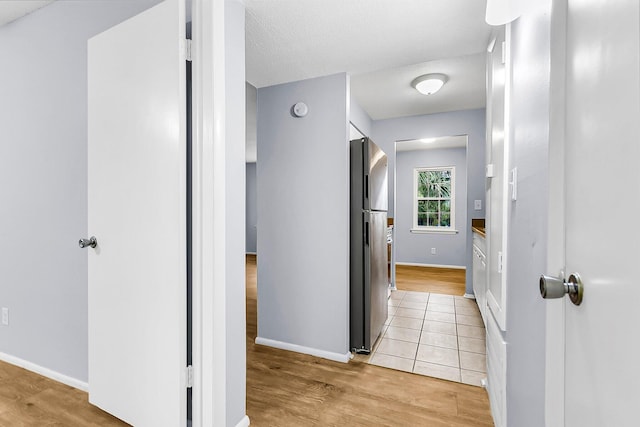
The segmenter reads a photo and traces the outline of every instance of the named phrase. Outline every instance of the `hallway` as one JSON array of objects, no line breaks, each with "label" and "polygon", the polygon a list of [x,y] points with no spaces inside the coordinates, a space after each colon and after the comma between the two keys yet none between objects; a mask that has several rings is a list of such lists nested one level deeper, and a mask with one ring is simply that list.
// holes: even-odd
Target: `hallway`
[{"label": "hallway", "polygon": [[[439,426],[493,426],[486,391],[480,388],[370,365],[360,356],[347,364],[339,363],[301,354],[256,345],[256,257],[248,256],[247,261],[247,410],[252,426],[334,426],[338,425]],[[51,424],[82,427],[89,425],[112,426],[123,426],[127,425],[87,403],[87,393],[0,361],[0,425],[34,427]]]}]

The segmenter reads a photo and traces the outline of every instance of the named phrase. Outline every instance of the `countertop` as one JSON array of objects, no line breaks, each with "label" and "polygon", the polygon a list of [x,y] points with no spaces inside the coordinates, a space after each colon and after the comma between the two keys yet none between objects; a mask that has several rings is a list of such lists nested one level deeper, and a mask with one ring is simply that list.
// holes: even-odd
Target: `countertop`
[{"label": "countertop", "polygon": [[486,238],[486,236],[485,227],[480,227],[472,226],[472,231],[477,233],[483,237]]},{"label": "countertop", "polygon": [[485,219],[472,219],[472,231],[477,233],[483,237],[484,238],[486,238],[485,225]]}]

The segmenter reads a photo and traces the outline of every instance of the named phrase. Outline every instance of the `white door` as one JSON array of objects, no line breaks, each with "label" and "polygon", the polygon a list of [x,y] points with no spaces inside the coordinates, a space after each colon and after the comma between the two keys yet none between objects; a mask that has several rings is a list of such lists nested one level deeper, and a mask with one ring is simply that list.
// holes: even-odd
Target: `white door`
[{"label": "white door", "polygon": [[569,0],[567,12],[566,122],[565,168],[566,192],[565,217],[566,247],[565,251],[566,275],[576,272],[580,274],[584,283],[584,300],[579,307],[565,300],[565,425],[569,427],[638,426],[638,416],[640,373],[640,283],[637,270],[640,264],[640,89],[640,7],[637,0]]},{"label": "white door", "polygon": [[135,426],[186,426],[186,390],[185,386],[186,346],[186,88],[184,45],[184,0],[168,0],[88,40],[88,53],[88,141],[89,233],[98,239],[96,249],[89,248],[89,402]]}]

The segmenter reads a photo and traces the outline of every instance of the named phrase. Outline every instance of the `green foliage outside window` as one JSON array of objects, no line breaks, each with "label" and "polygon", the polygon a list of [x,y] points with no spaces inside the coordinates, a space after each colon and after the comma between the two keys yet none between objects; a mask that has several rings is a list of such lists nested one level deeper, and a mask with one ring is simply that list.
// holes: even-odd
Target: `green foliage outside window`
[{"label": "green foliage outside window", "polygon": [[426,227],[451,227],[451,213],[453,177],[451,168],[443,168],[439,169],[417,170],[417,183],[416,187],[417,191],[416,197],[417,203],[417,226]]}]

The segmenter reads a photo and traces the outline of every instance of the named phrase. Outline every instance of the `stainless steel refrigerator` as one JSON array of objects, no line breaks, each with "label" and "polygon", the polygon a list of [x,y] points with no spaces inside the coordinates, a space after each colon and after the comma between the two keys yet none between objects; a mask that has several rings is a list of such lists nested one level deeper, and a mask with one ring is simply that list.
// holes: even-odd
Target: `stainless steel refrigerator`
[{"label": "stainless steel refrigerator", "polygon": [[388,182],[388,167],[386,154],[368,138],[350,141],[351,184],[350,233],[350,349],[359,353],[369,353],[382,330],[388,314],[387,236]]}]

